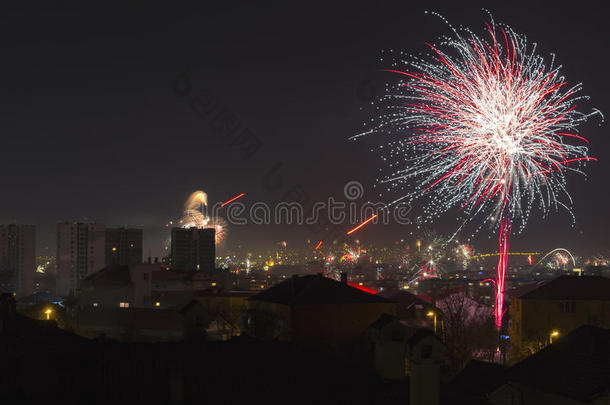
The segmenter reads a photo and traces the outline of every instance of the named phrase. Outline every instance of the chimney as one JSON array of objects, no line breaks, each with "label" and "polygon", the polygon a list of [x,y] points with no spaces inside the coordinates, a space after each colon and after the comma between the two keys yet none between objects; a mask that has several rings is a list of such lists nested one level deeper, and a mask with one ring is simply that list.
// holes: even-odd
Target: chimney
[{"label": "chimney", "polygon": [[348,279],[347,274],[346,272],[342,272],[340,276],[340,280],[342,282],[340,283],[347,284]]}]

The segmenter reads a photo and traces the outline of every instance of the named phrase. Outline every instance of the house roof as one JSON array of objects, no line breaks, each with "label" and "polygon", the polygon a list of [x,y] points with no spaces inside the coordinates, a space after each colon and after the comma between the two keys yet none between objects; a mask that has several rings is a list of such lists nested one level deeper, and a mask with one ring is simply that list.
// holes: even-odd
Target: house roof
[{"label": "house roof", "polygon": [[585,325],[564,336],[544,349],[518,363],[508,371],[508,376],[511,381],[543,391],[550,392],[583,401],[590,401],[601,395],[605,395],[610,388],[610,330],[591,326]]},{"label": "house roof", "polygon": [[381,293],[382,296],[403,305],[407,307],[417,304],[422,305],[427,307],[430,306],[430,303],[407,291],[395,291],[387,294]]},{"label": "house roof", "polygon": [[28,296],[20,298],[17,303],[23,304],[27,304],[50,303],[60,303],[65,301],[65,299],[45,291],[46,292],[38,292]]},{"label": "house roof", "polygon": [[387,325],[393,322],[398,321],[398,317],[385,313],[383,313],[379,318],[370,325],[370,328],[378,329],[382,329]]},{"label": "house roof", "polygon": [[523,299],[549,299],[594,300],[610,300],[610,279],[599,276],[561,276],[541,284],[537,287],[517,297]]},{"label": "house roof", "polygon": [[248,299],[252,301],[259,301],[276,303],[288,305],[310,305],[348,303],[392,303],[392,301],[375,294],[368,293],[348,285],[323,276],[319,273],[318,275],[294,276],[255,295]]},{"label": "house roof", "polygon": [[499,364],[475,360],[471,360],[463,370],[452,380],[450,384],[453,389],[477,396],[484,396],[495,390],[506,382],[506,368]]},{"label": "house roof", "polygon": [[407,340],[407,344],[412,347],[419,343],[422,340],[428,337],[433,337],[438,340],[440,341],[434,332],[426,328],[421,328],[417,330],[416,330],[414,334]]},{"label": "house roof", "polygon": [[114,265],[110,265],[86,277],[84,280],[96,284],[131,284],[131,278],[129,268],[128,266]]}]

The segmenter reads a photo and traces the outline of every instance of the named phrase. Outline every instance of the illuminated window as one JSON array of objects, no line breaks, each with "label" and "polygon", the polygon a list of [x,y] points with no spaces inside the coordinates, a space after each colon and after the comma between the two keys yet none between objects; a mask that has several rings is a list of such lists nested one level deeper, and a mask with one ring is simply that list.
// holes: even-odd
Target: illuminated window
[{"label": "illuminated window", "polygon": [[129,308],[129,302],[120,302],[120,305],[118,305],[122,308]]}]

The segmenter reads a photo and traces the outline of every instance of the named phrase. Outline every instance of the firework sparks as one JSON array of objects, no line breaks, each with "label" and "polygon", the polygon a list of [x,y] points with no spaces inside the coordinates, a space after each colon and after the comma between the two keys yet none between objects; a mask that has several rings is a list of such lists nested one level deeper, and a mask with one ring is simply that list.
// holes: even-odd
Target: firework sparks
[{"label": "firework sparks", "polygon": [[344,262],[352,264],[356,264],[364,252],[360,248],[360,247],[355,248],[345,245],[345,251],[344,255],[340,258],[340,263]]},{"label": "firework sparks", "polygon": [[[208,216],[207,211],[208,199],[207,194],[203,191],[199,190],[192,193],[186,201],[182,218],[178,222],[180,227],[187,228],[195,227],[196,228],[215,228],[215,238],[216,244],[222,243],[226,235],[227,223],[221,218]],[[235,198],[236,200],[239,196]]]},{"label": "firework sparks", "polygon": [[494,23],[492,19],[483,38],[468,29],[455,29],[450,25],[453,35],[441,37],[438,45],[429,45],[429,55],[398,60],[390,71],[400,76],[401,80],[397,89],[379,101],[389,104],[390,110],[374,128],[361,134],[373,133],[391,127],[399,132],[408,130],[408,136],[383,148],[383,159],[388,162],[392,172],[381,181],[390,189],[411,186],[411,191],[394,201],[425,199],[424,210],[428,221],[456,208],[464,215],[461,227],[476,218],[479,230],[485,224],[498,231],[500,252],[496,284],[495,326],[500,327],[502,321],[504,281],[507,264],[509,240],[513,224],[518,224],[515,231],[522,232],[533,209],[538,207],[544,216],[552,209],[564,208],[570,212],[571,199],[567,191],[566,176],[568,172],[582,173],[583,163],[596,159],[588,156],[587,140],[578,134],[577,127],[599,111],[583,113],[576,110],[576,102],[588,98],[580,95],[581,85],[568,86],[553,55],[548,62],[537,53],[536,44],[530,45],[525,36],[518,34],[508,26]]}]

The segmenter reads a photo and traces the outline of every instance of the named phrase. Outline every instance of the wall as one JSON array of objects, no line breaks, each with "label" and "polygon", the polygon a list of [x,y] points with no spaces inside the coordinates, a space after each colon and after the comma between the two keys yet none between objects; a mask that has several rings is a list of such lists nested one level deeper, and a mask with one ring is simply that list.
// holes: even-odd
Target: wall
[{"label": "wall", "polygon": [[[555,330],[559,331],[560,337],[583,325],[587,324],[606,328],[610,328],[610,301],[580,300],[541,300],[513,298],[510,310],[511,317],[510,334],[511,347],[510,358],[512,364],[513,363],[549,344],[551,332]],[[574,311],[561,312],[560,303],[575,303]]]}]

